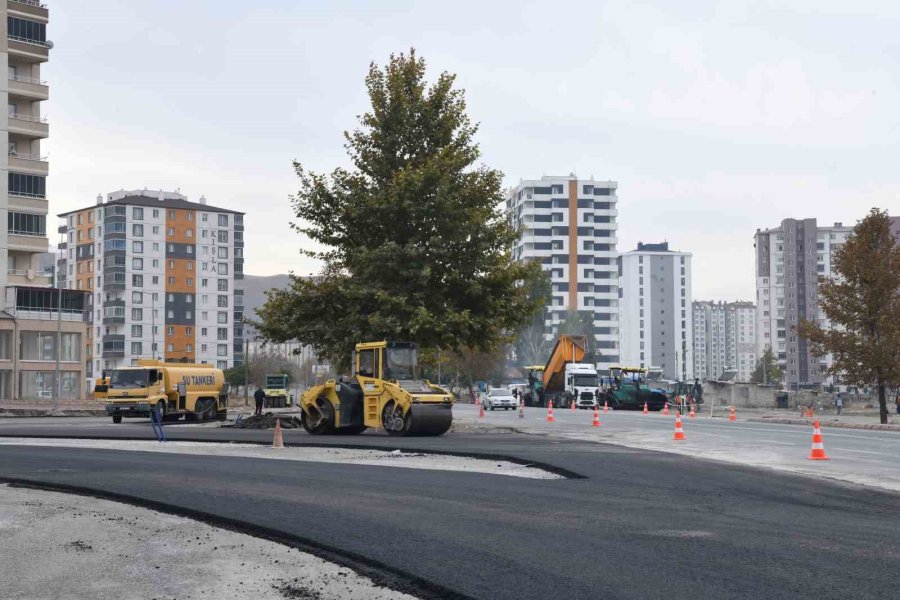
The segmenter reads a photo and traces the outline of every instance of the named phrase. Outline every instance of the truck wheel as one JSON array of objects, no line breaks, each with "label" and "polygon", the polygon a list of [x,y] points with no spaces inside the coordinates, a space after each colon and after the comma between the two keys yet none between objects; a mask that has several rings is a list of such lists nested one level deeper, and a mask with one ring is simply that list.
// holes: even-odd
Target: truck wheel
[{"label": "truck wheel", "polygon": [[327,398],[320,398],[312,408],[316,415],[314,415],[315,421],[311,421],[305,409],[301,414],[301,424],[305,431],[313,435],[322,435],[334,433],[335,427],[335,418],[333,406]]},{"label": "truck wheel", "polygon": [[113,415],[112,418],[113,423],[116,424],[120,424],[122,421],[122,416],[120,415]]}]

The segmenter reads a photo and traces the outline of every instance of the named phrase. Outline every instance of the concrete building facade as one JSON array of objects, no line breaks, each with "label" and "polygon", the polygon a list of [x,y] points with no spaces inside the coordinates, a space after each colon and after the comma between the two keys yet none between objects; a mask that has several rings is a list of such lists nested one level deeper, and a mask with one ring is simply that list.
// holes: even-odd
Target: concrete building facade
[{"label": "concrete building facade", "polygon": [[552,285],[552,303],[546,310],[547,339],[555,337],[570,311],[584,312],[592,323],[599,358],[598,366],[602,371],[619,362],[618,306],[616,258],[617,254],[617,183],[612,181],[598,181],[594,179],[579,179],[574,175],[560,177],[545,176],[538,180],[522,181],[508,192],[506,207],[510,222],[521,234],[513,252],[513,259],[521,262],[538,260],[550,277]]},{"label": "concrete building facade", "polygon": [[671,251],[666,242],[657,244],[639,244],[635,250],[622,254],[619,258],[619,312],[621,361],[631,366],[640,366],[662,371],[663,377],[672,380],[690,380],[694,377],[691,275],[691,253]]},{"label": "concrete building facade", "polygon": [[692,312],[693,316],[694,368],[695,377],[703,379],[749,381],[757,360],[756,333],[756,306],[749,302],[733,302],[695,301],[693,305]]},{"label": "concrete building facade", "polygon": [[90,331],[85,343],[86,367],[91,377],[97,377],[106,370],[135,363],[139,358],[155,357],[163,360],[208,363],[225,369],[241,363],[243,356],[243,295],[244,235],[243,213],[207,205],[204,198],[194,203],[178,192],[122,191],[98,197],[96,205],[59,215],[62,220],[59,230],[66,238],[66,252],[58,267],[68,286],[90,293]]},{"label": "concrete building facade", "polygon": [[[8,148],[7,155],[0,158],[1,181],[8,185],[0,191],[0,217],[8,226],[0,232],[0,257],[8,266],[0,272],[0,285],[6,303],[0,313],[0,399],[27,400],[58,398],[67,400],[83,398],[85,390],[82,346],[85,335],[84,313],[86,298],[85,293],[52,289],[53,275],[43,259],[50,248],[47,233],[49,163],[42,151],[42,144],[49,136],[49,126],[42,114],[42,103],[49,99],[49,86],[42,78],[42,69],[48,61],[52,43],[46,38],[50,12],[42,3],[27,0],[7,0],[0,7],[4,11],[1,60],[7,63],[8,76],[0,90],[8,106],[7,118],[0,120],[0,132]],[[57,387],[56,368],[57,356],[59,360],[59,378]]]}]

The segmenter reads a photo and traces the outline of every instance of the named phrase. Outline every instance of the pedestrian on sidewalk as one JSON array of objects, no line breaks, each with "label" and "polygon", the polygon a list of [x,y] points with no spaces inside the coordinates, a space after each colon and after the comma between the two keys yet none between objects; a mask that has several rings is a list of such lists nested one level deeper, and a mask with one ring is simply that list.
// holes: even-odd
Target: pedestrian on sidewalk
[{"label": "pedestrian on sidewalk", "polygon": [[843,401],[841,395],[840,397],[840,393],[835,395],[835,401],[834,399],[836,414],[839,416],[841,413],[843,405]]},{"label": "pedestrian on sidewalk", "polygon": [[254,394],[255,405],[255,409],[254,416],[261,416],[262,414],[263,405],[265,400],[265,394],[261,388],[258,386]]}]

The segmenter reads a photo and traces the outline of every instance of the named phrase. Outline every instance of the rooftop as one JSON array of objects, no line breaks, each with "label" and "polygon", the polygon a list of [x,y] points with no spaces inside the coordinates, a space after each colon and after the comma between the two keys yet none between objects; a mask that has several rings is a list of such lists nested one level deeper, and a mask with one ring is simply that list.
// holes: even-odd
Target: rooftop
[{"label": "rooftop", "polygon": [[[97,206],[114,206],[119,205],[168,208],[238,214],[243,215],[243,212],[209,205],[205,203],[205,199],[201,197],[201,202],[194,202],[188,201],[186,196],[176,193],[169,193],[163,192],[153,196],[157,192],[147,191],[140,191],[136,192],[124,192],[131,195],[124,195],[120,191],[109,195],[117,198],[103,203],[102,197],[98,197]],[[58,214],[58,217],[65,217],[72,214],[92,207],[85,207],[80,209]]]}]

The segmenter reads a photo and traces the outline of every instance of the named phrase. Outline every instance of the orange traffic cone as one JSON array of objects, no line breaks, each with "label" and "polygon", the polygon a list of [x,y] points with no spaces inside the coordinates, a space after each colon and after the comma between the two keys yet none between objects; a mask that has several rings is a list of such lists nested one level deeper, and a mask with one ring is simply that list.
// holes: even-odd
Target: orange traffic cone
[{"label": "orange traffic cone", "polygon": [[696,417],[695,406],[692,402],[691,405],[689,415],[690,418],[694,418]]},{"label": "orange traffic cone", "polygon": [[274,434],[273,444],[272,447],[275,448],[283,448],[283,436],[280,424],[280,419],[276,418],[276,424]]},{"label": "orange traffic cone", "polygon": [[808,457],[809,460],[830,460],[825,453],[822,436],[820,429],[819,420],[814,420],[814,429],[812,441],[812,447],[810,455]]},{"label": "orange traffic cone", "polygon": [[643,414],[649,414],[648,405],[646,401],[645,402],[643,409]]},{"label": "orange traffic cone", "polygon": [[485,416],[483,404],[479,403],[479,418],[484,418]]},{"label": "orange traffic cone", "polygon": [[736,416],[735,409],[734,405],[732,405],[730,411],[729,421],[736,421]]},{"label": "orange traffic cone", "polygon": [[546,417],[547,422],[555,422],[555,419],[553,413],[553,409],[552,400],[551,400],[549,401],[548,402],[548,408],[547,419]]},{"label": "orange traffic cone", "polygon": [[668,403],[666,402],[664,405],[664,407],[662,413],[663,415],[667,416],[670,414],[669,411]]},{"label": "orange traffic cone", "polygon": [[576,411],[576,403],[574,399],[571,402],[571,411],[574,412]]},{"label": "orange traffic cone", "polygon": [[599,409],[596,405],[594,408],[593,414],[593,418],[592,427],[597,427],[601,426],[601,424],[599,414]]},{"label": "orange traffic cone", "polygon": [[605,401],[604,404],[603,412],[605,413],[609,412],[609,410],[608,401]]},{"label": "orange traffic cone", "polygon": [[676,411],[675,430],[673,440],[677,441],[686,439],[683,431],[681,415],[680,411]]}]

